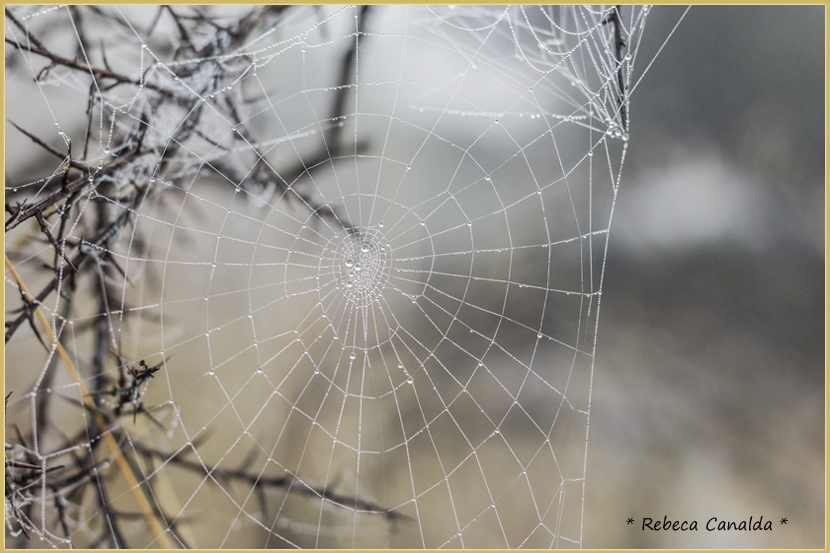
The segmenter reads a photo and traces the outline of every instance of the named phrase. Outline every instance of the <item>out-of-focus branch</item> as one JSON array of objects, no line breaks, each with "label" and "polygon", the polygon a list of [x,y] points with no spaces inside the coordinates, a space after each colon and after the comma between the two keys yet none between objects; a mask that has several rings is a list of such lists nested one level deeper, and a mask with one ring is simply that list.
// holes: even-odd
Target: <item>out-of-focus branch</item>
[{"label": "out-of-focus branch", "polygon": [[[170,549],[172,546],[154,513],[138,481],[132,471],[112,433],[104,431],[103,438],[109,447],[146,521],[161,547]],[[93,409],[95,408],[94,402],[70,358],[58,339],[53,333],[51,326],[38,307],[34,307],[34,311],[37,316],[73,380],[79,388],[82,394],[84,403]],[[9,259],[6,255],[5,262],[8,269],[23,294],[31,301],[31,295]],[[96,422],[102,430],[107,427],[103,418],[98,413],[93,413]]]}]

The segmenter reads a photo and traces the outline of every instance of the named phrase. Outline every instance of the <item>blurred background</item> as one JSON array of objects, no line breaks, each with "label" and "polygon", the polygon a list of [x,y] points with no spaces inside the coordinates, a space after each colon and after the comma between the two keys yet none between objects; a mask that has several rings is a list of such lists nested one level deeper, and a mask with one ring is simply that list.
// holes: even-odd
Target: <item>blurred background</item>
[{"label": "blurred background", "polygon": [[[635,80],[648,69],[631,95],[629,143],[611,229],[599,322],[588,445],[582,545],[589,548],[690,547],[823,547],[824,530],[824,151],[824,7],[692,7],[660,6],[651,10],[635,68]],[[195,398],[182,423],[196,429],[209,418],[217,449],[199,446],[206,459],[242,463],[248,451],[227,444],[255,440],[239,429],[229,406],[258,415],[268,389],[253,373],[258,360],[249,358],[250,328],[236,329],[234,322],[247,324],[248,305],[226,291],[249,294],[248,274],[204,270],[218,255],[218,235],[267,242],[246,216],[269,220],[255,205],[239,204],[221,178],[216,187],[190,193],[186,183],[171,203],[145,207],[139,223],[160,246],[155,257],[196,262],[195,270],[164,273],[166,317],[179,319],[160,332],[151,319],[123,345],[133,360],[165,351],[177,363],[149,393],[148,403]],[[329,103],[335,65],[348,42],[351,12],[344,23],[335,20],[333,35],[343,43],[319,54],[295,47],[259,71],[279,76],[258,101],[289,97],[281,106],[300,150],[314,146],[303,120],[303,90],[318,90],[320,106]],[[354,545],[348,535],[356,523],[335,509],[327,513],[320,533],[317,504],[293,496],[283,516],[257,513],[252,501],[245,514],[272,522],[272,532],[306,544]],[[228,490],[202,484],[203,475],[173,468],[168,471],[194,500],[195,520],[217,544],[230,535],[226,511],[239,511]],[[663,519],[675,520],[756,520],[773,521],[772,532],[643,532],[642,518]],[[43,365],[43,349],[26,327],[9,346],[7,389],[29,390],[36,375],[22,368]],[[20,199],[16,185],[42,169],[43,152],[21,139],[6,144],[7,198]],[[17,94],[7,98],[7,110],[62,148],[49,111],[26,109],[36,92],[25,66]],[[58,116],[73,136],[81,135],[85,120],[64,114],[84,112],[88,89],[79,86],[59,104],[57,98],[72,87],[54,80],[47,92],[63,112]],[[273,420],[288,420],[302,403],[290,394],[260,421],[259,445],[275,436]],[[297,440],[311,441],[310,420],[304,420],[273,456],[287,467],[301,452]],[[108,34],[110,59],[118,52],[135,65],[139,49],[132,30]],[[362,495],[375,483],[365,463],[361,482],[347,469],[329,479],[351,494]],[[483,136],[481,118],[440,130],[457,145]],[[417,546],[418,528],[391,529],[374,520],[380,540]],[[20,259],[27,261],[30,282],[45,278],[33,261],[48,247],[22,238]],[[427,151],[410,174],[434,175],[455,164]],[[409,170],[405,160],[420,142],[385,139],[402,175]],[[409,471],[399,462],[401,482],[421,474],[431,486],[447,475],[444,467]],[[400,78],[397,64],[375,63],[375,82],[389,84]],[[26,428],[29,402],[15,393],[8,414]],[[380,32],[397,21],[380,10],[369,19],[370,32]],[[492,164],[505,150],[485,140],[477,159]],[[453,535],[455,522],[433,510],[436,534]],[[468,530],[467,542],[487,539],[496,526],[481,517],[482,530]],[[276,546],[264,531],[245,533],[249,547]],[[278,136],[265,108],[250,123]],[[49,39],[73,46],[75,32],[67,25]],[[149,270],[143,303],[153,304],[158,284]],[[460,66],[466,75],[468,62],[437,57],[449,75]],[[251,395],[228,400],[213,369],[232,393],[249,386]],[[473,80],[471,86],[480,103],[495,93]],[[79,412],[77,403],[62,405],[54,419]],[[400,111],[426,129],[433,114],[415,115]],[[174,233],[187,234],[183,247],[166,248]],[[425,386],[425,366],[413,361],[418,386]],[[313,380],[308,366],[294,385],[299,390]],[[231,525],[233,533],[256,526],[243,517]],[[123,425],[132,436],[144,437],[157,431]],[[568,453],[580,459],[584,440],[577,438]],[[226,336],[201,339],[204,330],[223,328]],[[335,457],[328,452],[305,462],[305,468]],[[153,228],[154,222],[175,220],[175,230]],[[505,506],[501,512],[526,520],[525,512]],[[224,207],[231,205],[238,220],[225,223]],[[230,128],[211,127],[232,145]],[[493,47],[512,46],[512,36],[506,33]],[[474,227],[479,244],[492,228]],[[66,377],[55,389],[75,393]],[[412,48],[422,61],[432,54],[425,48]],[[7,277],[7,302],[18,294]],[[171,450],[188,440],[177,434],[169,445]],[[21,62],[7,47],[7,65]],[[235,380],[221,371],[241,366]],[[514,269],[528,263],[510,254]],[[421,396],[411,408],[433,405]],[[435,194],[426,185],[411,194]],[[544,397],[524,406],[548,406]],[[291,329],[296,322],[289,318],[277,322]],[[431,71],[412,63],[413,74]],[[395,110],[378,99],[380,112]],[[405,372],[394,385],[405,390]],[[286,79],[302,70],[306,80]],[[501,257],[487,271],[505,267]],[[324,485],[328,466],[317,471]],[[447,180],[427,182],[440,190]],[[327,434],[318,447],[332,447]],[[210,312],[200,306],[211,295]],[[313,368],[340,365],[346,358]],[[457,446],[448,433],[446,449]],[[49,14],[34,23],[47,26]],[[400,103],[409,106],[405,90]]]},{"label": "blurred background", "polygon": [[[588,455],[584,547],[823,547],[825,530],[824,327],[825,8],[821,6],[693,6],[632,95],[632,139],[612,227],[599,327]],[[642,531],[642,518],[664,519],[674,520],[749,520],[773,520],[772,532]],[[661,5],[652,11],[641,48],[656,51],[685,8]]]}]

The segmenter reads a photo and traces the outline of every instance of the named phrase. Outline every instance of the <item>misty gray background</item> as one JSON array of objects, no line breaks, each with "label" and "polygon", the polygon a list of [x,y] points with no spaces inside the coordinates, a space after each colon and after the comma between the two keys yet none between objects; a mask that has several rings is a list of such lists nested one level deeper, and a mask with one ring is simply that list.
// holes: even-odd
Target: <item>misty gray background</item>
[{"label": "misty gray background", "polygon": [[[631,96],[631,137],[610,235],[594,371],[583,536],[583,547],[822,547],[824,534],[824,149],[824,7],[693,7]],[[651,11],[634,76],[640,76],[684,11],[684,7],[658,6]],[[708,519],[743,521],[750,517],[773,521],[773,532],[707,532],[703,527]],[[642,518],[663,519],[699,521],[699,532],[641,531]]]},{"label": "misty gray background", "polygon": [[[588,454],[584,547],[823,547],[824,529],[824,171],[824,7],[740,7],[694,6],[631,97],[631,143],[612,225],[598,337]],[[643,51],[654,52],[686,8],[660,5],[652,11],[643,40]],[[713,516],[721,520],[773,520],[772,532],[708,532],[702,527]],[[700,532],[642,531],[642,518],[664,519],[698,521]]]}]

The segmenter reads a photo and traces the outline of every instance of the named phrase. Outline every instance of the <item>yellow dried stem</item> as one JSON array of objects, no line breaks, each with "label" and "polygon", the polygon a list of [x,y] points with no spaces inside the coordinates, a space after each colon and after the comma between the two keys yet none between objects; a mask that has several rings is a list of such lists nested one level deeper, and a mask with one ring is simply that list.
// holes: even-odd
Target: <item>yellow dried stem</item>
[{"label": "yellow dried stem", "polygon": [[[167,549],[173,548],[164,530],[157,519],[150,504],[138,482],[113,435],[104,431],[103,436],[105,442],[109,447],[126,482],[132,491],[139,508],[147,522],[160,547]],[[58,354],[67,368],[71,377],[79,385],[85,403],[91,408],[90,410],[100,428],[105,429],[106,425],[104,420],[95,410],[96,406],[73,364],[60,342],[52,331],[51,326],[36,304],[33,310],[52,341],[56,346]],[[27,301],[34,301],[34,297],[29,293],[25,285],[7,256],[5,256],[5,263],[19,287]]]}]

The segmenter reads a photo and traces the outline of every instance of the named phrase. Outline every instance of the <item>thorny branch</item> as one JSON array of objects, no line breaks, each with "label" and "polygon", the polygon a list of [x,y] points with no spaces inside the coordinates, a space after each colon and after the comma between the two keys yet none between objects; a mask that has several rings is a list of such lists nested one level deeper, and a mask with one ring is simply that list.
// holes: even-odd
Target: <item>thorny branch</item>
[{"label": "thorny branch", "polygon": [[[112,456],[100,457],[103,438],[129,442],[135,453],[224,481],[242,481],[254,485],[262,498],[266,489],[280,489],[397,522],[408,518],[372,502],[335,492],[335,485],[313,487],[288,477],[271,478],[221,466],[208,467],[145,443],[143,435],[131,435],[118,419],[132,414],[134,424],[140,414],[164,432],[164,427],[142,403],[143,395],[161,364],[150,366],[143,360],[131,365],[118,358],[116,382],[106,376],[113,369],[106,353],[121,337],[113,319],[115,304],[123,316],[131,311],[112,283],[132,286],[127,270],[119,265],[119,242],[129,228],[132,247],[141,249],[144,238],[134,227],[143,202],[149,197],[176,194],[203,166],[234,186],[253,193],[274,188],[275,194],[294,199],[321,220],[357,233],[338,206],[325,204],[304,190],[302,182],[325,168],[369,149],[369,143],[344,141],[342,127],[355,80],[360,46],[367,40],[366,26],[372,7],[358,8],[353,39],[342,54],[326,123],[319,144],[294,163],[278,165],[246,122],[248,110],[241,95],[211,93],[239,79],[255,62],[246,50],[258,29],[276,28],[292,6],[262,6],[250,8],[235,21],[218,20],[198,8],[161,6],[144,30],[99,6],[66,7],[74,23],[77,41],[72,56],[59,55],[13,7],[4,9],[7,21],[13,26],[6,39],[8,60],[24,54],[34,69],[28,77],[43,83],[62,68],[89,87],[81,137],[74,137],[76,156],[72,154],[73,139],[61,131],[67,150],[53,147],[47,137],[25,128],[28,124],[9,121],[46,159],[58,158],[60,166],[50,174],[26,176],[27,186],[7,200],[5,230],[18,244],[47,243],[51,262],[29,263],[50,276],[35,295],[21,293],[21,306],[7,315],[5,342],[11,341],[22,324],[28,322],[39,341],[49,350],[32,315],[54,294],[57,300],[51,307],[56,340],[78,314],[75,298],[79,291],[92,291],[97,311],[72,328],[75,341],[90,344],[75,354],[93,389],[80,405],[92,417],[74,436],[59,436],[50,427],[50,403],[63,395],[47,391],[57,369],[53,357],[34,391],[36,429],[26,437],[15,427],[17,439],[6,444],[7,523],[11,532],[25,539],[48,532],[62,535],[68,545],[129,547],[124,522],[133,515],[116,510],[112,504]],[[104,44],[91,30],[101,20],[141,37],[141,43],[151,43],[162,20],[170,21],[177,36],[171,58],[177,62],[164,67],[153,55],[138,77],[115,70]],[[231,159],[200,159],[197,167],[187,161],[201,142],[223,150],[201,119],[208,112],[219,113],[235,126],[232,140],[256,156],[254,166],[242,168]],[[97,519],[87,522],[88,540],[76,545],[77,518],[92,487]],[[174,522],[155,504],[155,515],[180,544],[185,544]],[[171,131],[162,131],[161,113],[182,113],[182,122]],[[7,257],[25,259],[32,255],[7,246]],[[121,106],[124,93],[138,100],[127,111]],[[136,475],[142,473],[136,457],[127,459]],[[46,454],[37,444],[61,442]],[[112,157],[94,157],[106,143]]]},{"label": "thorny branch", "polygon": [[108,69],[96,68],[75,59],[64,58],[50,51],[16,19],[7,7],[4,14],[25,34],[28,40],[28,44],[22,44],[9,38],[5,38],[5,42],[19,50],[39,55],[50,59],[52,63],[37,77],[44,78],[50,69],[57,66],[61,66],[89,73],[95,81],[99,81],[105,78],[114,80],[118,84],[130,84],[147,87],[166,94],[171,93],[150,83],[143,83],[115,73]]},{"label": "thorny branch", "polygon": [[[88,178],[83,176],[34,203],[27,203],[21,206],[12,217],[6,220],[5,227],[6,233],[17,227],[26,220],[32,217],[37,213],[42,213],[59,201],[69,197],[76,192],[82,191],[91,183]],[[103,167],[97,174],[99,176],[113,174],[117,170],[128,164],[128,158],[122,157]]]},{"label": "thorny branch", "polygon": [[616,5],[610,12],[608,16],[602,22],[614,24],[614,43],[615,59],[617,68],[616,72],[619,92],[618,98],[622,127],[624,133],[628,131],[626,100],[627,94],[623,72],[623,55],[622,50],[629,45],[626,40],[622,38],[622,5]]},{"label": "thorny branch", "polygon": [[[385,509],[377,504],[354,497],[336,493],[331,490],[334,486],[317,487],[297,481],[296,477],[290,476],[269,477],[239,469],[228,469],[220,467],[207,467],[200,462],[186,459],[180,454],[189,450],[181,450],[172,454],[167,453],[139,444],[136,449],[142,454],[198,472],[206,472],[214,482],[219,481],[235,481],[246,482],[265,489],[280,489],[293,491],[307,496],[319,498],[340,507],[354,509],[362,513],[382,515],[390,521],[409,520],[407,516],[392,510]],[[242,464],[247,465],[249,460]]]},{"label": "thorny branch", "polygon": [[[127,207],[119,217],[91,238],[87,240],[81,239],[76,246],[78,252],[71,260],[72,265],[80,270],[86,260],[99,253],[107,251],[107,245],[120,231],[127,223],[133,212]],[[43,303],[49,295],[61,285],[65,283],[66,277],[61,274],[56,274],[46,286],[35,296],[33,303],[39,305]],[[6,323],[6,343],[10,340],[17,328],[23,322],[27,320],[28,315],[25,311],[18,318]]]}]

